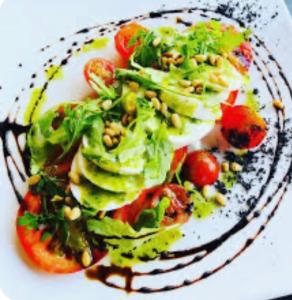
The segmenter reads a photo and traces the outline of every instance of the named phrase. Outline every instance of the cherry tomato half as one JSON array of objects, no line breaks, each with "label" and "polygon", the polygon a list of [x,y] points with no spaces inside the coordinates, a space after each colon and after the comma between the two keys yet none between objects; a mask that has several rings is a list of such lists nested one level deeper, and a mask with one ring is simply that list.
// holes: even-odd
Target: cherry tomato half
[{"label": "cherry tomato half", "polygon": [[162,225],[169,225],[177,223],[183,223],[187,221],[190,215],[189,207],[190,203],[189,199],[184,188],[178,185],[174,184],[166,184],[166,185],[154,187],[143,191],[139,197],[132,203],[121,208],[116,210],[113,214],[113,218],[118,219],[124,222],[127,222],[132,225],[138,220],[140,215],[143,210],[156,207],[163,196],[167,196],[171,201],[169,208],[166,210],[166,214],[162,222]]},{"label": "cherry tomato half", "polygon": [[48,249],[52,238],[48,238],[44,241],[41,240],[44,230],[29,229],[24,226],[20,226],[18,223],[19,218],[24,215],[24,212],[27,211],[33,214],[39,214],[41,206],[41,201],[40,196],[32,194],[31,192],[28,192],[24,198],[23,202],[18,212],[17,221],[16,227],[19,240],[22,246],[26,253],[33,262],[41,269],[47,272],[52,273],[64,274],[69,273],[73,273],[81,270],[82,267],[75,259],[66,257],[65,255],[59,255],[53,252]]},{"label": "cherry tomato half", "polygon": [[224,111],[222,119],[222,128],[221,130],[224,137],[230,144],[236,148],[243,149],[248,149],[253,148],[257,146],[262,142],[266,135],[266,124],[262,117],[258,113],[247,106],[243,105],[236,105],[238,106],[229,107]]},{"label": "cherry tomato half", "polygon": [[214,155],[207,151],[201,150],[197,150],[189,153],[185,161],[183,168],[183,176],[194,184],[199,187],[203,187],[205,185],[209,185],[214,183],[218,178],[220,170],[220,166],[217,159]]},{"label": "cherry tomato half", "polygon": [[118,31],[118,32],[115,36],[115,44],[116,48],[119,53],[124,59],[128,60],[137,47],[140,43],[138,39],[133,45],[129,46],[129,44],[130,40],[134,37],[141,31],[146,31],[148,30],[144,27],[136,23],[130,23],[125,25]]},{"label": "cherry tomato half", "polygon": [[115,68],[114,64],[108,60],[103,58],[93,58],[87,62],[84,68],[84,76],[87,82],[91,85],[90,80],[90,73],[92,73],[101,78],[107,86],[111,85],[112,84],[114,80]]},{"label": "cherry tomato half", "polygon": [[229,106],[233,106],[235,104],[239,91],[240,90],[233,90],[235,91],[231,91],[228,98],[226,99],[225,103],[221,103],[221,110],[223,114],[224,112]]}]

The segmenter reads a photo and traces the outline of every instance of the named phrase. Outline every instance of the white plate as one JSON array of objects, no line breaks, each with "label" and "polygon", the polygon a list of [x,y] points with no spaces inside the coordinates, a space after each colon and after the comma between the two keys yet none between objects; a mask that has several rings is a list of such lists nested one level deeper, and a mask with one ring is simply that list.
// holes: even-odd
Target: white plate
[{"label": "white plate", "polygon": [[[26,260],[16,241],[14,224],[18,203],[8,178],[2,153],[0,164],[0,208],[2,215],[0,222],[0,287],[12,300],[57,299],[141,299],[224,299],[266,299],[292,292],[291,281],[292,271],[291,266],[292,240],[290,230],[292,226],[291,209],[291,188],[281,197],[282,191],[287,185],[286,178],[291,158],[292,144],[290,139],[283,147],[283,151],[274,165],[270,161],[271,152],[260,157],[256,165],[257,171],[262,167],[268,172],[275,165],[275,174],[265,190],[263,187],[264,181],[269,180],[268,173],[254,177],[254,186],[248,192],[238,186],[236,193],[245,194],[244,200],[231,196],[226,208],[207,220],[201,221],[191,221],[185,228],[188,236],[175,246],[176,250],[194,247],[217,238],[232,228],[239,220],[238,213],[246,208],[246,199],[265,191],[250,216],[248,224],[239,230],[219,247],[199,262],[176,271],[158,275],[139,278],[134,283],[135,287],[148,287],[162,289],[166,286],[175,287],[185,283],[184,287],[170,291],[152,294],[132,293],[128,295],[123,292],[85,278],[84,273],[66,276],[55,276],[37,272]],[[6,2],[0,11],[0,34],[1,38],[0,77],[0,116],[3,121],[11,110],[13,115],[18,113],[18,122],[22,119],[22,110],[32,91],[36,87],[42,87],[45,81],[44,66],[52,58],[54,64],[59,64],[66,56],[70,56],[69,49],[75,51],[85,42],[100,35],[102,26],[95,25],[137,16],[139,22],[155,27],[162,24],[174,24],[176,15],[193,22],[212,17],[221,17],[224,22],[237,23],[228,17],[219,14],[223,12],[245,21],[254,30],[253,41],[257,53],[256,62],[263,76],[254,64],[251,75],[254,88],[259,89],[261,103],[263,104],[262,113],[269,122],[269,136],[264,146],[274,149],[277,145],[277,129],[273,124],[286,120],[285,131],[292,128],[292,122],[288,120],[292,113],[291,95],[292,69],[291,51],[292,35],[291,22],[284,5],[281,1],[241,1],[237,6],[235,1],[201,1],[195,2],[181,1],[175,4],[171,1],[157,1],[151,0],[143,3],[132,0],[116,1],[110,0],[99,3],[93,0],[81,1],[49,1],[45,4],[35,0]],[[45,105],[44,109],[67,99],[80,99],[89,91],[80,74],[85,61],[98,53],[91,51],[72,56],[63,68],[64,79],[51,81],[46,92],[48,100]],[[182,258],[177,261],[155,262],[139,267],[142,271],[189,262],[195,255]],[[158,18],[149,18],[149,11],[179,9],[183,7],[194,9],[167,13]],[[285,104],[285,116],[276,113],[272,105],[273,98],[281,98]],[[18,157],[12,135],[8,139],[13,157]],[[97,54],[108,57],[114,55],[108,46]],[[20,180],[16,180],[15,186],[22,194],[26,187]],[[275,209],[275,214],[268,223],[263,232],[258,233]],[[262,210],[260,216],[253,219],[254,211]],[[73,33],[88,27],[95,27],[78,34]],[[205,277],[190,285],[190,281]],[[12,104],[17,96],[19,100],[16,105]],[[256,236],[255,241],[250,245],[249,241]],[[219,6],[228,2],[229,6]],[[116,29],[113,23],[109,28]],[[31,78],[32,74],[36,74],[36,78]],[[282,188],[277,188],[282,181]],[[9,166],[14,174],[13,166]],[[225,266],[233,258],[233,262]],[[217,8],[217,12],[210,11]],[[33,83],[34,87],[28,88]]]}]

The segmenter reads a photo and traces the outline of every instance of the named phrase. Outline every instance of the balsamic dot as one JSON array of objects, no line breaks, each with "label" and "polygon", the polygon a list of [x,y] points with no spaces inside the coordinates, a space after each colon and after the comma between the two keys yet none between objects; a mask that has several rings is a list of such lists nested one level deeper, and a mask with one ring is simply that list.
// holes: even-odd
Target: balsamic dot
[{"label": "balsamic dot", "polygon": [[0,90],[2,90],[2,86],[0,86]]},{"label": "balsamic dot", "polygon": [[18,66],[19,67],[21,68],[23,66],[22,63],[19,63]]},{"label": "balsamic dot", "polygon": [[32,77],[30,78],[35,79],[37,75],[35,73],[30,76]]},{"label": "balsamic dot", "polygon": [[31,83],[29,87],[29,88],[33,88],[34,87],[34,83]]},{"label": "balsamic dot", "polygon": [[60,39],[61,43],[63,41],[65,41],[65,39],[66,38],[62,37]]},{"label": "balsamic dot", "polygon": [[78,42],[74,42],[73,41],[72,46],[77,46],[78,44]]}]

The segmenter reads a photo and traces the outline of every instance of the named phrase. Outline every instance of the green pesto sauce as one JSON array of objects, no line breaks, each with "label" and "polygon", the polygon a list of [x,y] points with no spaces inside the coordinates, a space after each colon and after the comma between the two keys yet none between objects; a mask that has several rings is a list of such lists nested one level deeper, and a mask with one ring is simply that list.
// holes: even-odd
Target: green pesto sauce
[{"label": "green pesto sauce", "polygon": [[77,56],[81,53],[87,53],[92,51],[104,49],[108,44],[109,40],[109,38],[105,37],[101,37],[103,38],[98,38],[93,41],[92,43],[83,45],[83,46],[80,51],[74,53],[75,56]]},{"label": "green pesto sauce", "polygon": [[245,104],[252,109],[256,111],[259,111],[260,107],[260,104],[258,98],[254,95],[253,91],[249,90],[251,91],[247,91],[246,94]]},{"label": "green pesto sauce", "polygon": [[42,93],[42,89],[40,88],[35,88],[32,92],[31,96],[26,109],[24,113],[24,124],[27,125],[34,121],[39,117],[42,106],[45,103],[46,99],[47,98],[45,93]]},{"label": "green pesto sauce", "polygon": [[220,181],[224,184],[227,189],[231,189],[237,181],[237,177],[236,174],[230,171],[229,172],[225,172],[221,174],[220,179]]},{"label": "green pesto sauce", "polygon": [[148,259],[155,259],[159,253],[165,252],[169,249],[171,245],[182,237],[181,231],[177,228],[170,229],[164,230],[150,237],[143,238],[132,240],[128,239],[116,240],[111,239],[109,243],[113,246],[108,246],[109,251],[109,255],[113,264],[118,266],[125,267],[130,267],[136,264],[144,262],[140,258],[144,257]]},{"label": "green pesto sauce", "polygon": [[52,65],[46,70],[45,71],[45,76],[47,80],[53,80],[62,79],[64,78],[64,74],[62,68],[60,66]]},{"label": "green pesto sauce", "polygon": [[213,214],[214,210],[219,207],[218,206],[212,199],[205,199],[199,192],[195,191],[191,196],[191,200],[192,200],[194,204],[193,211],[193,216],[197,219],[204,219],[208,217]]}]

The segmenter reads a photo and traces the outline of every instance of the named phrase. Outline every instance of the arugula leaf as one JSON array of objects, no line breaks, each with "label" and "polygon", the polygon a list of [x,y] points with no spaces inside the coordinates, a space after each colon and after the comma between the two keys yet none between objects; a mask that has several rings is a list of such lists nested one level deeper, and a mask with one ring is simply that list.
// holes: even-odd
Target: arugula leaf
[{"label": "arugula leaf", "polygon": [[60,180],[55,177],[49,176],[45,174],[40,174],[41,176],[41,178],[39,182],[33,188],[34,192],[37,194],[45,194],[50,197],[54,197],[56,195],[62,196],[62,197],[66,196],[66,194],[64,190],[60,185]]},{"label": "arugula leaf", "polygon": [[108,87],[109,86],[106,86],[103,80],[98,76],[93,73],[90,73],[89,75],[90,79],[90,83],[92,87],[97,93],[99,96],[100,97],[106,99],[115,99],[117,96],[116,92],[113,86],[112,85]]},{"label": "arugula leaf", "polygon": [[133,36],[129,41],[127,47],[130,48],[133,46],[139,41],[144,38],[147,34],[148,33],[144,30],[139,30],[136,35]]},{"label": "arugula leaf", "polygon": [[146,184],[148,186],[152,186],[156,184],[161,184],[165,179],[168,171],[169,171],[174,151],[172,146],[168,139],[166,127],[166,123],[162,123],[162,124],[158,130],[154,132],[149,140],[147,147],[147,158],[148,156],[147,162],[145,166],[144,172]]},{"label": "arugula leaf", "polygon": [[138,220],[134,225],[135,230],[140,230],[143,228],[159,228],[160,224],[163,219],[165,215],[166,209],[169,207],[170,203],[170,199],[166,197],[163,197],[159,203],[156,208],[143,210],[140,215]]}]

